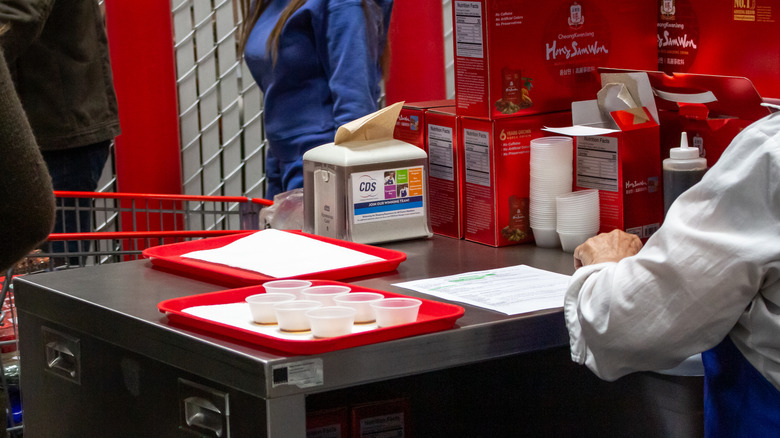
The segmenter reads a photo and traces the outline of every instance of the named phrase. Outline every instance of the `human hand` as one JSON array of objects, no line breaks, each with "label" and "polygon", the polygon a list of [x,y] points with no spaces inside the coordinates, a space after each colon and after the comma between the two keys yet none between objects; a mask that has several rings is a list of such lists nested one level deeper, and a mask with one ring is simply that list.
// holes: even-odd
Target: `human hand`
[{"label": "human hand", "polygon": [[607,233],[603,233],[589,239],[574,249],[574,263],[575,269],[587,265],[605,262],[616,262],[622,259],[637,254],[642,247],[642,243],[636,235],[627,233],[617,229]]}]

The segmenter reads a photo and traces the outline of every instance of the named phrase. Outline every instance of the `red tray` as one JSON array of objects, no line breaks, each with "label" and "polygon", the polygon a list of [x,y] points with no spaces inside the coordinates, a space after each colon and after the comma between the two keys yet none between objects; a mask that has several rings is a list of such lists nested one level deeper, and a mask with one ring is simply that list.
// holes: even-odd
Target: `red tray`
[{"label": "red tray", "polygon": [[[255,232],[251,232],[157,246],[145,249],[142,256],[150,259],[153,265],[187,276],[219,283],[228,286],[238,287],[261,284],[266,281],[280,278],[269,276],[261,273],[214,263],[181,257],[181,255],[194,251],[219,248]],[[361,252],[384,259],[381,261],[326,271],[316,272],[295,276],[295,278],[337,280],[393,271],[406,259],[406,254],[402,252],[295,231],[286,231],[296,234]]]},{"label": "red tray", "polygon": [[[185,309],[196,306],[226,304],[243,302],[247,296],[265,292],[262,285],[253,286],[171,299],[158,303],[159,312],[165,313],[170,322],[188,327],[289,353],[300,354],[316,354],[407,337],[450,329],[465,312],[464,308],[456,305],[419,298],[422,302],[417,320],[412,323],[374,329],[337,337],[321,339],[284,339],[186,313]],[[338,284],[350,286],[353,292],[362,291],[377,292],[389,297],[406,297],[404,295],[332,281],[312,280],[313,285]],[[247,309],[247,319],[251,318]]]}]

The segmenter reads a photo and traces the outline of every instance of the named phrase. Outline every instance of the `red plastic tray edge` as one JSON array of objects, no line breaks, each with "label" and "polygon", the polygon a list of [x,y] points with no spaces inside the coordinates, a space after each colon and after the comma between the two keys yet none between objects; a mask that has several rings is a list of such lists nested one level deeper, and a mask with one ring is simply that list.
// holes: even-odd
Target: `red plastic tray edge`
[{"label": "red plastic tray edge", "polygon": [[[213,281],[229,286],[241,287],[260,284],[271,279],[292,278],[294,277],[273,277],[252,271],[181,257],[181,255],[192,251],[218,248],[256,232],[250,232],[157,246],[145,249],[142,253],[144,257],[149,258],[153,265],[186,276]],[[293,278],[338,280],[392,271],[396,269],[400,263],[406,260],[406,254],[402,252],[373,246],[314,235],[298,231],[285,231],[358,251],[385,259],[383,261],[339,269],[317,272],[297,276]]]},{"label": "red plastic tray edge", "polygon": [[[223,304],[241,301],[247,296],[257,293],[262,293],[262,285],[246,287],[176,298],[163,301],[158,304],[158,310],[166,315],[170,321],[196,329],[288,353],[311,355],[376,343],[450,329],[465,312],[464,308],[456,305],[415,297],[423,302],[420,309],[420,316],[427,318],[412,323],[377,329],[333,338],[306,340],[294,340],[282,339],[246,330],[184,313],[183,309],[198,305]],[[386,297],[407,297],[405,295],[348,284],[355,291],[366,291],[383,293]],[[333,281],[312,280],[313,285],[326,284],[346,284]]]}]

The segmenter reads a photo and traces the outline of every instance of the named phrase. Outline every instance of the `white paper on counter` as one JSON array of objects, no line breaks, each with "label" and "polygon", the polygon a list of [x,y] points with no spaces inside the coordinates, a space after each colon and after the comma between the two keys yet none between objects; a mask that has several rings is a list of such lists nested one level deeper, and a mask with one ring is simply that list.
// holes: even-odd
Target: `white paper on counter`
[{"label": "white paper on counter", "polygon": [[300,235],[273,229],[267,229],[252,234],[219,248],[189,252],[181,256],[252,271],[278,278],[288,277],[343,268],[382,261],[384,259],[365,253]]},{"label": "white paper on counter", "polygon": [[[285,332],[279,329],[278,325],[274,324],[257,324],[252,319],[251,312],[247,303],[243,302],[238,302],[234,303],[196,306],[183,309],[181,312],[214,322],[257,333],[281,339],[292,340],[311,340],[315,339],[310,330],[299,332]],[[375,322],[368,324],[354,324],[352,333],[357,333],[372,330],[378,328]]]},{"label": "white paper on counter", "polygon": [[545,127],[543,130],[551,132],[574,137],[577,136],[599,136],[617,132],[619,132],[619,130],[608,128],[579,125],[568,127]]},{"label": "white paper on counter", "polygon": [[524,265],[466,273],[443,277],[398,283],[393,285],[452,301],[460,302],[512,315],[546,309],[563,307],[564,297],[570,280],[570,276],[534,268]]}]

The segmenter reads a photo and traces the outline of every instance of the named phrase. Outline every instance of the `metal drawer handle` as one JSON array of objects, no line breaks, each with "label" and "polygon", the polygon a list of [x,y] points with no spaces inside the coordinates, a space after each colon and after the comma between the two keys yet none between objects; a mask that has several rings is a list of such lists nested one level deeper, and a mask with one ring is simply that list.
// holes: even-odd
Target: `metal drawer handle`
[{"label": "metal drawer handle", "polygon": [[217,437],[221,437],[223,430],[222,413],[213,403],[203,398],[194,396],[184,399],[185,411],[185,418],[188,426],[194,426],[213,431]]},{"label": "metal drawer handle", "polygon": [[72,378],[75,378],[77,374],[77,361],[76,357],[67,346],[55,341],[46,344],[46,354],[47,364],[50,369],[63,372]]}]

